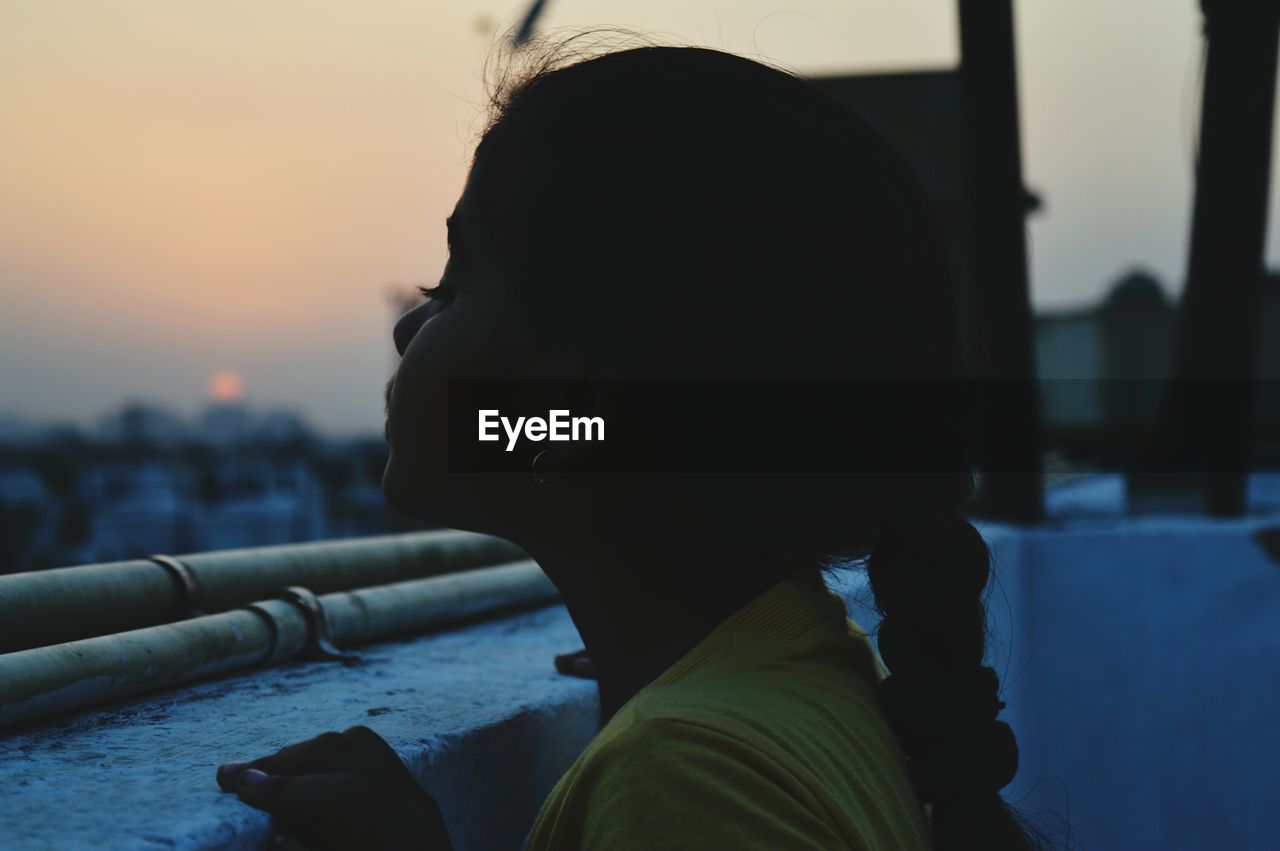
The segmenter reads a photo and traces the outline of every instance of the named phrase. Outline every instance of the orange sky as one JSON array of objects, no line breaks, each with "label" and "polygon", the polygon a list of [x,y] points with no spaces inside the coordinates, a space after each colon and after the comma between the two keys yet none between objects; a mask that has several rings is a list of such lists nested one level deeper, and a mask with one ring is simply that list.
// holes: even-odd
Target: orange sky
[{"label": "orange sky", "polygon": [[[189,412],[204,398],[211,374],[226,368],[244,376],[250,402],[297,407],[327,431],[376,431],[381,415],[379,392],[392,365],[386,292],[395,283],[431,282],[444,264],[444,220],[460,189],[481,102],[479,70],[492,36],[484,22],[510,22],[525,4],[476,0],[221,0],[212,4],[161,0],[6,0],[0,7],[0,389],[0,413],[89,420],[126,398],[150,398]],[[1195,1],[1090,2],[1019,4],[1027,180],[1047,197],[1047,212],[1032,224],[1035,298],[1042,305],[1093,298],[1122,267],[1140,261],[1176,283],[1183,267],[1198,53]],[[549,0],[547,26],[623,25],[781,61],[805,71],[951,65],[956,59],[953,6],[949,0],[840,0],[778,3],[753,0]]]}]

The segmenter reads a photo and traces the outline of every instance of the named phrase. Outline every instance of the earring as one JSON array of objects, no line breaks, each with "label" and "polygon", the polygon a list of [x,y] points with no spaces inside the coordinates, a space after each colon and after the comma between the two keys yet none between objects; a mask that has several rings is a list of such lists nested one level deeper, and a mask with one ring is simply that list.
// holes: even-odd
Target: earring
[{"label": "earring", "polygon": [[549,453],[551,449],[544,449],[536,454],[533,458],[531,464],[532,475],[535,486],[541,488],[547,486],[547,479],[545,474],[538,469],[539,460]]}]

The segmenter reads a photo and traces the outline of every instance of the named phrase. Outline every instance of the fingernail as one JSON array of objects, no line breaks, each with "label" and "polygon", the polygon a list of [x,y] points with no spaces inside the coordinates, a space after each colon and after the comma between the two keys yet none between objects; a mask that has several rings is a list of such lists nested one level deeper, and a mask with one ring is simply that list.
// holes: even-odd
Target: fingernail
[{"label": "fingernail", "polygon": [[218,773],[222,775],[238,775],[248,766],[248,762],[229,762],[218,767]]},{"label": "fingernail", "polygon": [[240,777],[240,784],[245,785],[254,786],[259,785],[266,781],[270,776],[263,771],[256,769],[248,769],[243,772]]}]

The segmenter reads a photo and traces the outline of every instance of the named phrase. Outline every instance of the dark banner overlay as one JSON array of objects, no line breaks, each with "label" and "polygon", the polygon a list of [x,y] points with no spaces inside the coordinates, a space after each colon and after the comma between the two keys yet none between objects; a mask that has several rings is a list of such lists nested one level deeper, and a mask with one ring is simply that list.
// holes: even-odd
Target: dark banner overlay
[{"label": "dark banner overlay", "polygon": [[[1021,421],[1009,413],[1027,399],[1025,384],[1009,380],[806,379],[802,380],[454,380],[448,382],[448,469],[454,473],[529,473],[533,468],[555,474],[705,473],[852,474],[950,473],[971,465],[982,471],[984,448],[1002,439],[1003,423]],[[1280,381],[1194,381],[1184,387],[1176,407],[1167,406],[1167,382],[1160,380],[1047,379],[1035,383],[1042,423],[1041,442],[1046,450],[1074,448],[1120,466],[1192,466],[1209,452],[1203,442],[1222,432],[1213,428],[1224,410],[1238,410],[1242,394],[1253,396],[1258,438],[1280,443]],[[989,472],[1022,473],[1030,471],[985,469]]]}]

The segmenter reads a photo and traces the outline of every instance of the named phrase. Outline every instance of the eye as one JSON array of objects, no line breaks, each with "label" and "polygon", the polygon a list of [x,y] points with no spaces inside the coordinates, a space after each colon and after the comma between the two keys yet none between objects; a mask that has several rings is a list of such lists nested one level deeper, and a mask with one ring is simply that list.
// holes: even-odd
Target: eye
[{"label": "eye", "polygon": [[419,292],[428,299],[426,311],[426,319],[432,318],[451,304],[455,296],[454,288],[446,282],[442,281],[432,288],[419,287]]}]

